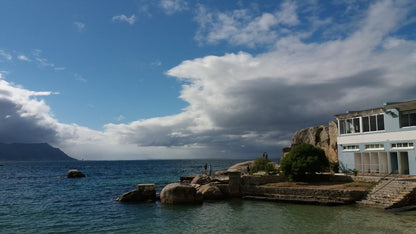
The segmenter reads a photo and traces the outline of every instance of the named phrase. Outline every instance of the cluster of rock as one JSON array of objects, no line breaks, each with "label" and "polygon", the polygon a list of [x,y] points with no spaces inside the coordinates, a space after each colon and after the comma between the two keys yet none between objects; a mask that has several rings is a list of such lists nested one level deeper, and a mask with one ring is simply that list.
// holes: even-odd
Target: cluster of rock
[{"label": "cluster of rock", "polygon": [[[214,179],[210,176],[203,174],[185,178],[188,179],[180,182],[169,184],[163,188],[160,194],[160,202],[166,204],[198,204],[204,201],[211,201],[223,199],[233,194],[230,190],[230,185],[228,181]],[[137,189],[124,194],[116,201],[127,202],[136,202],[153,201],[157,199],[156,192],[154,184],[145,185],[141,184],[136,187]],[[235,172],[238,174],[238,178],[240,178],[240,172]],[[240,183],[238,180],[238,187]],[[237,190],[239,193],[239,186]]]},{"label": "cluster of rock", "polygon": [[[330,162],[338,162],[338,157],[337,142],[338,128],[336,122],[330,120],[328,126],[324,125],[316,126],[303,129],[297,131],[294,135],[292,139],[292,143],[291,147],[298,144],[305,143],[313,145],[320,148],[324,150],[327,157]],[[282,158],[290,151],[286,148],[282,154]]]},{"label": "cluster of rock", "polygon": [[160,195],[160,199],[162,203],[169,204],[200,203],[206,200],[217,200],[221,199],[225,197],[225,193],[220,189],[220,186],[218,186],[218,182],[213,181],[210,176],[204,175],[196,175],[190,183],[175,183],[167,185],[162,191]]}]

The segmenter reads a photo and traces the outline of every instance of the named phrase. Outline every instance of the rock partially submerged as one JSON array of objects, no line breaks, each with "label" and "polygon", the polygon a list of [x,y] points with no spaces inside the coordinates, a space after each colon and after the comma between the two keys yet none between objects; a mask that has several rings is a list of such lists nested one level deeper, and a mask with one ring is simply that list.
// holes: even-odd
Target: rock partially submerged
[{"label": "rock partially submerged", "polygon": [[79,178],[86,177],[85,174],[84,174],[78,170],[76,169],[72,169],[68,171],[67,174],[67,178]]},{"label": "rock partially submerged", "polygon": [[140,202],[155,201],[156,199],[156,191],[155,184],[139,184],[138,186],[137,184],[137,189],[135,190],[130,191],[124,194],[119,198],[115,200],[122,202]]},{"label": "rock partially submerged", "polygon": [[173,183],[164,187],[161,192],[160,197],[161,202],[165,204],[195,204],[202,203],[203,199],[202,194],[198,192],[197,191],[194,187],[188,184],[178,183]]},{"label": "rock partially submerged", "polygon": [[209,184],[202,185],[198,188],[198,192],[202,194],[204,200],[219,200],[224,198],[225,197],[224,194],[220,189],[215,183],[207,183]]}]

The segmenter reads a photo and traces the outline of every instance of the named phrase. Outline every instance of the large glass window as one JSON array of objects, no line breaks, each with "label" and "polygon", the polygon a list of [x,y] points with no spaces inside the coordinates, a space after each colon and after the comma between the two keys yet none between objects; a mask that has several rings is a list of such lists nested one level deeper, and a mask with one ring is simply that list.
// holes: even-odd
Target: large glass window
[{"label": "large glass window", "polygon": [[376,131],[377,129],[377,127],[376,116],[370,116],[370,131]]},{"label": "large glass window", "polygon": [[360,119],[358,118],[354,118],[353,121],[354,131],[355,133],[359,133],[360,131]]},{"label": "large glass window", "polygon": [[368,132],[370,130],[369,125],[369,117],[367,116],[362,118],[363,124],[363,132]]},{"label": "large glass window", "polygon": [[341,120],[339,121],[340,125],[340,134],[345,134],[346,133],[345,126],[345,120]]},{"label": "large glass window", "polygon": [[384,115],[382,114],[377,114],[379,115],[375,115],[362,117],[363,132],[376,131],[378,131],[385,130],[384,119]]},{"label": "large glass window", "polygon": [[[384,115],[382,114],[377,114],[379,115],[366,116],[362,117],[358,117],[347,119],[340,120],[340,133],[343,134],[359,133],[361,132],[378,131],[385,130],[384,119]],[[361,126],[360,121],[362,121],[362,125]]]},{"label": "large glass window", "polygon": [[380,114],[381,115],[377,115],[377,130],[382,130],[386,129],[384,127],[384,115]]},{"label": "large glass window", "polygon": [[416,111],[407,111],[409,112],[405,112],[401,113],[400,118],[400,126],[403,127],[416,126]]},{"label": "large glass window", "polygon": [[359,133],[360,131],[360,119],[358,118],[352,118],[354,119],[350,119],[340,120],[340,133],[343,134]]}]

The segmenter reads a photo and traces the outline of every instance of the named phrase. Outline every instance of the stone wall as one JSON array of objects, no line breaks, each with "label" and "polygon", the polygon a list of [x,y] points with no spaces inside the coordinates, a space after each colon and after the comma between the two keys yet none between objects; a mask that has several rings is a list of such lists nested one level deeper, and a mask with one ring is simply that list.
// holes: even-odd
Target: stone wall
[{"label": "stone wall", "polygon": [[281,176],[273,175],[265,175],[261,176],[242,176],[241,180],[241,184],[244,185],[262,185],[270,183],[277,183],[287,181],[285,177]]},{"label": "stone wall", "polygon": [[314,203],[325,204],[348,204],[353,203],[364,198],[368,192],[366,191],[333,190],[302,188],[278,187],[254,186],[247,185],[242,187],[242,191],[243,195],[247,198],[254,197],[261,197],[270,200],[282,201],[291,202]]},{"label": "stone wall", "polygon": [[[338,130],[337,124],[333,121],[330,121],[328,126],[324,125],[316,126],[303,129],[297,131],[294,135],[292,139],[292,143],[291,147],[298,144],[305,143],[313,145],[320,148],[324,150],[327,157],[330,162],[337,162],[338,160],[337,140]],[[282,159],[288,152],[287,148],[282,154]]]}]

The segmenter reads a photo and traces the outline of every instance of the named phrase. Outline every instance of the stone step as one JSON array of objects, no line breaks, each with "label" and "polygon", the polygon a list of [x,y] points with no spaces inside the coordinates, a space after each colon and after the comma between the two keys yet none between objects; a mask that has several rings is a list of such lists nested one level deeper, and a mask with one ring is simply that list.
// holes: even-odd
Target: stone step
[{"label": "stone step", "polygon": [[367,195],[366,199],[356,203],[366,206],[369,206],[386,209],[392,207],[400,202],[411,192],[416,188],[416,183],[412,182],[404,181],[393,181],[390,179],[386,179],[388,180],[383,180]]}]

